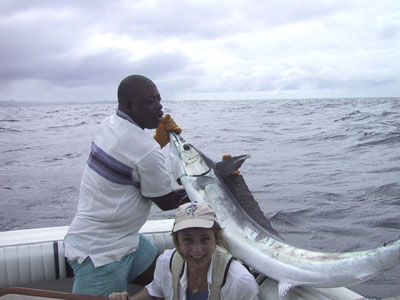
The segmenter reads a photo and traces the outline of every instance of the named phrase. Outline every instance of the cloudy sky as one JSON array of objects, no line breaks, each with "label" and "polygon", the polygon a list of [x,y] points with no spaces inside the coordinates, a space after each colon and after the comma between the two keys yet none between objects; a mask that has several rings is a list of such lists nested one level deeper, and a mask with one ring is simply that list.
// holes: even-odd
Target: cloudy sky
[{"label": "cloudy sky", "polygon": [[164,100],[218,99],[320,98],[341,97],[396,97],[400,96],[400,0],[394,0],[246,0],[209,0],[69,0],[0,0],[0,100],[45,101],[115,101],[118,83],[128,74],[141,74],[149,77],[156,83]]}]

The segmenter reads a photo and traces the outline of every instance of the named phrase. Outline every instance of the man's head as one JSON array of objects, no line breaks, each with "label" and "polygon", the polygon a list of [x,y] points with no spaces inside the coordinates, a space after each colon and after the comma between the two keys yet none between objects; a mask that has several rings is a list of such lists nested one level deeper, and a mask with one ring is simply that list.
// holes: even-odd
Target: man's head
[{"label": "man's head", "polygon": [[118,88],[118,108],[127,114],[142,128],[157,128],[161,120],[163,114],[160,95],[156,86],[150,79],[140,75],[131,75],[122,80]]}]

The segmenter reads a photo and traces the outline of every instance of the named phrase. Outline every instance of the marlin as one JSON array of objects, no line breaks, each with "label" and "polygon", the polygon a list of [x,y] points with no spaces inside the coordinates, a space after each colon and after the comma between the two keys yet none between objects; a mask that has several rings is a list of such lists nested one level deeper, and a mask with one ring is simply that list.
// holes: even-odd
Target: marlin
[{"label": "marlin", "polygon": [[294,247],[286,243],[279,235],[265,216],[249,190],[242,176],[232,174],[233,170],[237,170],[248,156],[244,155],[235,157],[216,163],[202,153],[180,135],[170,132],[170,155],[172,172],[176,180],[183,186],[192,202],[208,202],[216,212],[217,218],[224,231],[224,237],[227,243],[228,249],[235,257],[251,268],[264,275],[278,281],[279,299],[284,300],[292,288],[298,286],[306,286],[324,288],[350,286],[367,280],[400,264],[400,240],[391,242],[375,249],[360,251],[340,253],[334,253],[318,252]]}]

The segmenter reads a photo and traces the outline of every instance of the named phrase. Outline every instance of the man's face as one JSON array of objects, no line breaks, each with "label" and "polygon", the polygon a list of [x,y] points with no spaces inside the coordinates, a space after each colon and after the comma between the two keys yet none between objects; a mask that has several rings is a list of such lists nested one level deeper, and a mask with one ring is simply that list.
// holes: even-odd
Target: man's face
[{"label": "man's face", "polygon": [[141,96],[133,100],[132,104],[131,104],[129,116],[142,128],[154,129],[158,127],[163,115],[162,106],[160,102],[161,98],[159,93],[157,87],[148,86],[142,90]]}]

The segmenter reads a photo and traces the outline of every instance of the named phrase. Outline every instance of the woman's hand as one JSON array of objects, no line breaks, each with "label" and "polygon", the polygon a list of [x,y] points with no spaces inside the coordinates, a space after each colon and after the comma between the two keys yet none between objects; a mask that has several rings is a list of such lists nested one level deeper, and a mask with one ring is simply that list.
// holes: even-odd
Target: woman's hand
[{"label": "woman's hand", "polygon": [[120,293],[118,292],[114,292],[109,295],[109,300],[128,300],[130,299],[129,296],[128,292],[124,292]]}]

